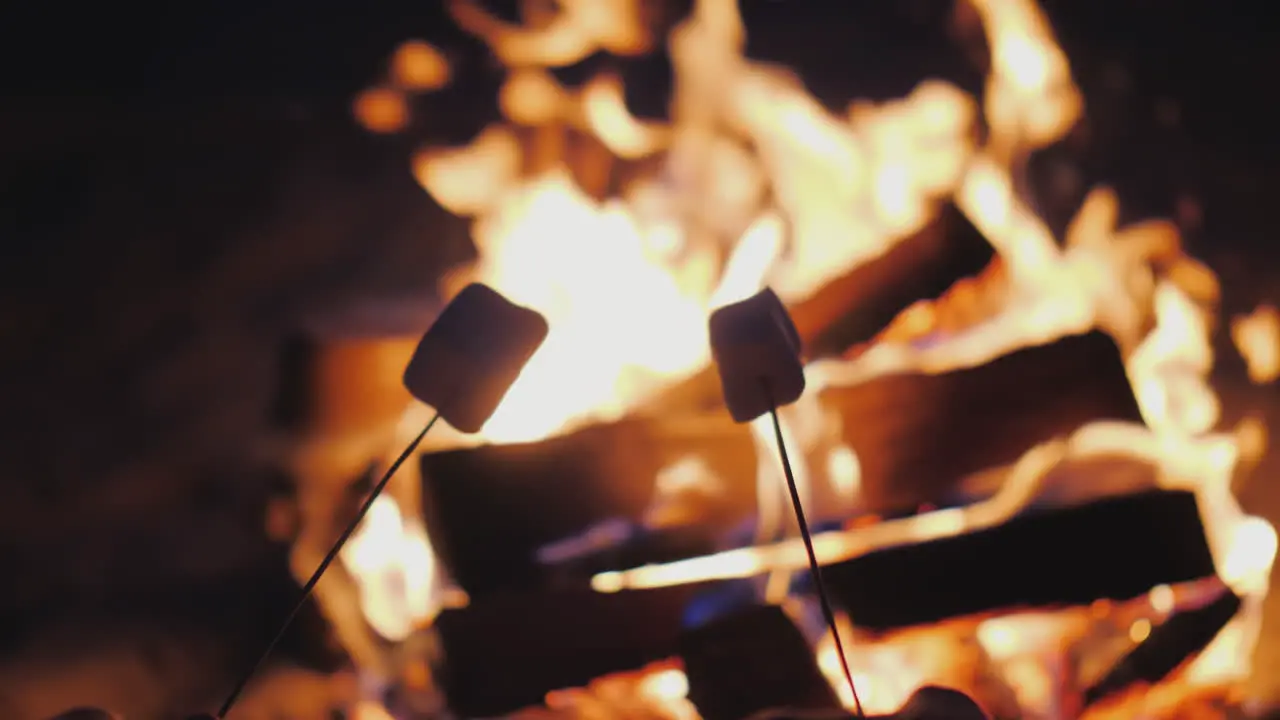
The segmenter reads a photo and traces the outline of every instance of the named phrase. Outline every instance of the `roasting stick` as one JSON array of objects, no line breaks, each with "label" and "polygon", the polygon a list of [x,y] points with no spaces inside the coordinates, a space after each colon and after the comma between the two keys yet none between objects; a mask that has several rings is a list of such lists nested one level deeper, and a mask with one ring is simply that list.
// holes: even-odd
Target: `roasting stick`
[{"label": "roasting stick", "polygon": [[409,458],[441,416],[438,411],[391,465],[371,491],[354,518],[325,556],[302,589],[300,597],[284,620],[276,634],[267,645],[254,664],[244,673],[233,687],[217,713],[216,718],[224,718],[249,682],[269,657],[290,626],[294,618],[304,605],[321,578],[359,526],[377,498],[403,463]]},{"label": "roasting stick", "polygon": [[778,409],[799,399],[805,388],[804,368],[800,360],[800,337],[781,300],[771,290],[766,289],[751,297],[718,309],[710,316],[709,327],[713,358],[719,372],[726,406],[736,423],[748,423],[767,413],[771,416],[783,470],[821,608],[832,635],[845,677],[848,683],[858,717],[865,717],[817,558],[800,495],[786,449]]},{"label": "roasting stick", "polygon": [[222,720],[275,648],[329,566],[334,561],[400,466],[410,457],[440,418],[464,433],[477,433],[491,416],[526,364],[543,342],[549,330],[545,319],[535,311],[515,305],[487,286],[472,284],[463,289],[446,307],[424,335],[405,371],[404,384],[413,396],[436,409],[433,417],[397,458],[373,488],[356,515],[337,540],[302,589],[301,596],[259,658],[235,684],[215,716]]},{"label": "roasting stick", "polygon": [[[770,413],[775,433],[780,458],[800,532],[809,561],[809,567],[824,617],[832,635],[835,647],[859,717],[865,716],[841,638],[820,565],[817,559],[810,530],[804,513],[803,506],[785,445],[781,424],[776,407],[770,399]],[[765,378],[762,383],[766,397],[772,398],[768,382]]]}]

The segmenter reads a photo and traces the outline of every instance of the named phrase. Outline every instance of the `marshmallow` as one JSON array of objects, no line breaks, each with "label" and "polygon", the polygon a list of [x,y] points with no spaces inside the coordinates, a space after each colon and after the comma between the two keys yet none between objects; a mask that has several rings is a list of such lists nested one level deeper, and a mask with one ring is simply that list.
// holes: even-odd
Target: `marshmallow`
[{"label": "marshmallow", "polygon": [[539,313],[512,303],[492,289],[480,284],[470,284],[449,303],[423,337],[405,371],[404,384],[413,396],[436,409],[443,419],[458,430],[469,433],[478,432],[493,413],[530,358],[541,345],[548,333],[548,324]]},{"label": "marshmallow", "polygon": [[752,297],[720,308],[711,314],[709,323],[712,354],[720,375],[725,403],[735,422],[746,423],[768,412],[774,407],[794,403],[801,395],[805,387],[803,366],[800,360],[800,338],[794,324],[778,296],[767,288]]}]

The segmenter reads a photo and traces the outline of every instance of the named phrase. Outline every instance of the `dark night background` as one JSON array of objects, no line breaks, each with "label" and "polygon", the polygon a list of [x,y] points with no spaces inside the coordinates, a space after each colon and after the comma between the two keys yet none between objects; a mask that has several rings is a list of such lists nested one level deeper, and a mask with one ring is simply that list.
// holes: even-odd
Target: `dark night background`
[{"label": "dark night background", "polygon": [[[425,140],[464,141],[497,115],[493,97],[499,77],[479,45],[450,29],[437,2],[295,3],[266,0],[130,8],[115,4],[28,4],[0,12],[0,553],[7,579],[0,599],[0,711],[7,668],[74,649],[87,655],[120,643],[146,649],[153,674],[178,697],[205,698],[242,646],[258,644],[291,598],[282,549],[267,542],[260,508],[274,484],[273,450],[290,429],[275,411],[284,383],[287,342],[314,318],[371,298],[431,294],[438,271],[467,255],[465,228],[435,205],[409,175],[409,153]],[[1264,3],[1053,0],[1046,7],[1087,99],[1087,141],[1050,152],[1037,162],[1071,164],[1088,183],[1115,182],[1129,219],[1162,214],[1191,222],[1186,241],[1222,278],[1224,318],[1280,298],[1273,206],[1280,184],[1274,126],[1280,111],[1274,22]],[[900,96],[925,76],[943,76],[977,92],[980,77],[949,40],[950,0],[745,0],[750,54],[794,65],[823,100],[838,108],[850,98]],[[393,47],[411,37],[436,42],[456,61],[458,83],[418,102],[415,123],[405,135],[378,137],[360,131],[348,115],[351,97],[379,77]],[[1228,420],[1258,412],[1280,423],[1275,389],[1243,385],[1238,357],[1221,341],[1219,357]],[[668,82],[661,59],[626,64],[634,110],[660,114]],[[1242,491],[1250,509],[1280,521],[1273,460]],[[1280,662],[1280,631],[1271,630],[1264,674]],[[161,650],[160,637],[176,637],[177,659]]]}]

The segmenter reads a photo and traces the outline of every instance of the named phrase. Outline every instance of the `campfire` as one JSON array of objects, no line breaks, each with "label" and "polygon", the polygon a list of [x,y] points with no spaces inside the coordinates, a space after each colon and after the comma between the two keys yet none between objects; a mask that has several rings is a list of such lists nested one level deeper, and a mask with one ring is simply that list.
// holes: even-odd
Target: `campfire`
[{"label": "campfire", "polygon": [[[1024,192],[1028,158],[1071,134],[1086,110],[1064,54],[1034,0],[966,0],[955,14],[960,41],[986,51],[982,98],[928,77],[903,99],[831,111],[790,70],[745,57],[746,28],[734,0],[701,0],[670,28],[639,0],[525,1],[519,24],[499,18],[472,0],[449,3],[456,24],[485,43],[506,73],[498,99],[504,118],[463,147],[426,147],[410,161],[429,197],[470,224],[478,258],[442,280],[443,297],[479,281],[547,317],[551,332],[479,435],[434,432],[417,467],[400,472],[316,594],[362,682],[354,718],[508,714],[738,718],[779,705],[853,707],[830,634],[818,620],[767,417],[740,432],[719,403],[705,327],[709,312],[771,286],[791,308],[809,351],[807,394],[780,413],[820,559],[835,587],[848,658],[867,713],[893,713],[926,684],[964,689],[997,718],[1225,716],[1247,674],[1278,539],[1270,523],[1243,513],[1230,488],[1237,469],[1260,453],[1257,425],[1220,428],[1218,400],[1209,383],[1218,286],[1214,274],[1183,251],[1176,225],[1159,220],[1121,226],[1118,195],[1104,186],[1090,191],[1063,233],[1054,233]],[[426,418],[397,387],[413,338],[334,350],[335,377],[376,376],[357,416],[322,433],[297,456],[303,524],[292,551],[294,574],[305,580],[354,509],[354,499],[333,489],[368,459],[395,452]],[[444,52],[415,40],[396,50],[384,81],[356,98],[352,111],[370,133],[401,133],[458,74]],[[628,109],[621,75],[604,71],[571,89],[550,72],[599,53],[626,58],[657,52],[665,45],[675,74],[668,122],[637,119]],[[1231,326],[1257,382],[1275,377],[1275,310],[1264,310]],[[795,669],[769,675],[770,661]]]}]

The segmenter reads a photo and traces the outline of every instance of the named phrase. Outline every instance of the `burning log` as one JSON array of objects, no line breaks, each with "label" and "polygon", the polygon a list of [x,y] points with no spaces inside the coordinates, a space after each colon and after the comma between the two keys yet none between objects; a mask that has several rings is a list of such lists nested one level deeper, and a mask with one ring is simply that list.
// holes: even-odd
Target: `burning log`
[{"label": "burning log", "polygon": [[937,540],[878,551],[829,567],[825,573],[833,593],[858,626],[881,629],[933,622],[950,617],[1019,606],[1087,604],[1099,599],[1126,599],[1140,595],[1155,586],[1211,577],[1215,571],[1194,495],[1183,491],[1148,491],[1061,509],[1028,512],[996,527]]},{"label": "burning log", "polygon": [[[808,355],[818,357],[841,353],[853,346],[869,341],[903,311],[922,298],[936,297],[957,282],[978,272],[992,260],[994,254],[991,246],[953,205],[945,205],[937,219],[912,236],[899,242],[882,255],[853,269],[819,288],[809,297],[788,307]],[[713,369],[708,369],[674,386],[648,404],[650,411],[659,414],[701,411],[720,406],[718,379]]]},{"label": "burning log", "polygon": [[[706,546],[733,522],[744,519],[757,509],[753,486],[738,480],[755,476],[755,455],[748,436],[717,412],[680,420],[637,418],[593,427],[539,443],[473,448],[425,456],[423,466],[432,541],[465,589],[474,594],[537,583],[544,573],[535,561],[536,550],[609,520],[638,523],[654,492],[654,477],[663,466],[689,453],[706,459],[716,475],[726,479],[724,495],[715,500],[717,516],[690,535],[627,530],[630,548],[614,555],[615,568],[665,561],[686,547],[690,552]],[[899,510],[948,499],[964,478],[1014,460],[1026,448],[1096,419],[1137,418],[1138,410],[1114,344],[1103,334],[1093,333],[1011,353],[987,365],[940,375],[900,374],[826,392],[822,399],[842,415],[844,440],[857,451],[864,502],[874,510]]]},{"label": "burning log", "polygon": [[1022,349],[980,366],[937,375],[893,374],[848,387],[828,389],[823,398],[841,412],[845,441],[856,451],[861,467],[861,496],[869,510],[888,513],[912,509],[922,504],[938,502],[962,477],[1014,461],[1025,449],[1070,432],[1088,422],[1098,420],[1140,420],[1140,413],[1115,342],[1100,332],[1065,337],[1050,344]]},{"label": "burning log", "polygon": [[[524,588],[544,581],[544,568],[537,563],[538,549],[579,533],[608,519],[640,523],[654,493],[655,477],[667,464],[693,453],[705,458],[719,477],[750,477],[756,465],[749,436],[725,419],[720,423],[658,423],[637,418],[595,426],[537,443],[497,445],[425,455],[422,459],[425,511],[432,542],[459,585],[474,597],[509,589]],[[675,546],[700,547],[719,530],[749,514],[754,506],[752,488],[742,487],[719,496],[714,514],[691,536],[677,540],[678,532],[647,535],[661,544],[676,539]]]},{"label": "burning log", "polygon": [[[1141,421],[1141,415],[1119,350],[1109,335],[1094,331],[1015,351],[979,366],[939,374],[899,373],[880,376],[851,386],[824,389],[821,402],[841,417],[842,438],[858,455],[861,502],[870,511],[888,515],[911,510],[922,504],[941,502],[963,477],[1012,462],[1026,449],[1096,420]],[[652,415],[695,407],[701,412],[720,407],[715,373],[709,370],[680,386],[650,408]],[[798,327],[805,316],[801,309],[796,314]]]},{"label": "burning log", "polygon": [[810,297],[790,309],[810,355],[819,356],[842,353],[848,348],[870,340],[903,311],[922,298],[936,298],[957,282],[976,274],[991,262],[994,255],[992,247],[960,212],[948,203],[941,211],[937,219],[914,236],[903,241],[878,258],[825,285]]},{"label": "burning log", "polygon": [[638,668],[645,664],[674,656],[679,648],[681,620],[688,602],[700,586],[683,587],[605,595],[581,588],[506,594],[479,601],[464,609],[447,610],[439,616],[436,627],[445,657],[440,680],[453,711],[463,717],[488,717],[540,702],[549,691],[582,685],[605,674]]},{"label": "burning log", "polygon": [[1204,649],[1237,613],[1242,605],[1241,599],[1229,590],[1223,590],[1217,598],[1203,606],[1190,609],[1176,614],[1152,630],[1150,635],[1128,653],[1098,681],[1084,692],[1084,702],[1086,707],[1136,683],[1154,683],[1163,679],[1189,658]]},{"label": "burning log", "polygon": [[768,605],[755,607],[716,619],[680,636],[680,650],[689,684],[689,697],[705,720],[739,720],[770,708],[785,708],[796,711],[839,710],[839,702],[820,670],[808,642],[799,629],[779,606]]},{"label": "burning log", "polygon": [[[1118,348],[1106,334],[1096,332],[1067,336],[1048,344],[1021,349],[982,365],[935,375],[920,373],[889,374],[846,387],[833,387],[822,391],[821,402],[841,419],[841,440],[856,452],[859,468],[860,501],[865,509],[882,514],[908,512],[923,504],[944,502],[965,478],[1015,461],[1026,449],[1098,420],[1140,420],[1140,413]],[[718,412],[704,414],[714,419]]]}]

